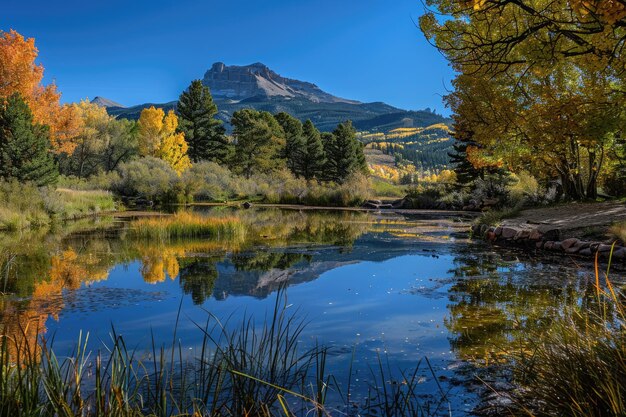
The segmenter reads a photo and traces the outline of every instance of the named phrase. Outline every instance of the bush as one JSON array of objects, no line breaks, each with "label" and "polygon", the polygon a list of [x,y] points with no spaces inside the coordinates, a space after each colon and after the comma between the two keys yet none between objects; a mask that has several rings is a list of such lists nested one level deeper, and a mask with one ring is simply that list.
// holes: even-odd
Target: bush
[{"label": "bush", "polygon": [[229,199],[240,197],[242,193],[240,183],[241,179],[234,176],[229,169],[214,162],[208,162],[204,161],[193,164],[191,168],[184,172],[182,179],[193,194],[195,200],[224,202]]},{"label": "bush", "polygon": [[130,197],[139,197],[151,201],[162,203],[182,203],[189,202],[192,198],[192,187],[188,184],[172,169],[168,163],[160,159],[149,157],[139,159],[121,164],[118,169],[119,175],[119,179],[113,187],[117,193],[123,196]]}]

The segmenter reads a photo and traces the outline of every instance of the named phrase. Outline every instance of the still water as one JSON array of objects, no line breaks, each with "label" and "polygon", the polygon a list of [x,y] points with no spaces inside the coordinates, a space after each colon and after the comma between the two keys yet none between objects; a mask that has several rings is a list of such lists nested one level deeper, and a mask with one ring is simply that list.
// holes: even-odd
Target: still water
[{"label": "still water", "polygon": [[174,337],[193,356],[203,338],[200,330],[211,314],[227,325],[237,326],[244,317],[252,317],[260,327],[275,306],[277,289],[286,284],[287,306],[308,323],[299,342],[305,347],[317,344],[329,347],[329,367],[340,383],[348,377],[350,365],[356,398],[372,384],[372,369],[382,360],[393,373],[418,369],[420,395],[444,415],[467,415],[480,401],[481,387],[475,376],[490,380],[494,367],[505,367],[507,354],[523,345],[529,334],[540,333],[568,305],[581,302],[592,290],[589,271],[584,267],[544,261],[516,252],[498,250],[467,239],[467,220],[456,214],[416,214],[305,210],[200,208],[194,210],[205,216],[237,216],[247,225],[245,238],[222,240],[193,239],[162,242],[129,238],[133,216],[72,223],[59,231],[0,236],[0,268],[4,295],[0,300],[2,325],[6,333],[28,327],[24,337],[36,338],[38,332],[53,343],[56,352],[70,352],[80,333],[89,333],[90,347],[97,350],[110,343],[112,325],[130,347],[148,355],[153,338],[157,345],[171,346]]}]

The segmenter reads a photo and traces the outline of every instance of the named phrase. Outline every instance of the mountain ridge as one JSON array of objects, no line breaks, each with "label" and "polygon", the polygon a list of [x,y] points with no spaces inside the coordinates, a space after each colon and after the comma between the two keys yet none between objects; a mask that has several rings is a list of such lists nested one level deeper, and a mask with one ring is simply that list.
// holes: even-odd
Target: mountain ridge
[{"label": "mountain ridge", "polygon": [[[357,129],[383,133],[401,127],[424,127],[438,123],[450,123],[449,119],[428,109],[415,111],[403,110],[382,102],[364,103],[337,97],[322,90],[313,83],[282,77],[261,62],[245,66],[229,66],[217,61],[204,75],[203,83],[208,86],[219,110],[217,117],[223,121],[229,132],[231,128],[229,122],[234,112],[241,109],[248,108],[273,113],[286,112],[303,121],[309,119],[322,131],[331,131],[340,123],[346,120],[351,120]],[[152,106],[160,107],[166,110],[174,109],[177,101],[171,101],[163,104],[147,103],[128,107],[120,106],[104,106],[110,114],[121,118],[138,119],[142,109]],[[101,97],[97,97],[101,102],[119,104]]]}]

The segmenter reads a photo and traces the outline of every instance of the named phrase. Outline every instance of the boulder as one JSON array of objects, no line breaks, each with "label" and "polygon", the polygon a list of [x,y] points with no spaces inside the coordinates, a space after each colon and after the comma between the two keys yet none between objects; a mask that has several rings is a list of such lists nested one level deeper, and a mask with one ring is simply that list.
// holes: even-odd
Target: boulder
[{"label": "boulder", "polygon": [[558,241],[560,238],[560,231],[559,229],[549,225],[541,225],[536,229],[543,234],[543,238],[546,240]]},{"label": "boulder", "polygon": [[517,232],[514,238],[515,241],[522,241],[527,240],[530,235],[530,231],[528,230],[521,230]]},{"label": "boulder", "polygon": [[544,249],[548,250],[552,250],[554,246],[555,242],[553,241],[546,241],[544,245]]},{"label": "boulder", "polygon": [[497,237],[501,236],[502,232],[502,227],[499,226],[495,228],[494,232]]},{"label": "boulder", "polygon": [[529,239],[529,240],[536,241],[542,241],[544,236],[539,230],[535,229],[534,229],[530,232]]},{"label": "boulder", "polygon": [[578,244],[579,242],[579,240],[575,238],[568,238],[570,239],[566,239],[561,242],[561,245],[564,250],[567,250],[572,247]]},{"label": "boulder", "polygon": [[579,255],[588,257],[593,255],[593,253],[591,249],[589,248],[583,248],[585,249],[581,249],[578,253]]},{"label": "boulder", "polygon": [[518,232],[518,230],[514,228],[508,227],[503,227],[502,229],[502,233],[501,235],[503,239],[513,239],[516,235]]}]

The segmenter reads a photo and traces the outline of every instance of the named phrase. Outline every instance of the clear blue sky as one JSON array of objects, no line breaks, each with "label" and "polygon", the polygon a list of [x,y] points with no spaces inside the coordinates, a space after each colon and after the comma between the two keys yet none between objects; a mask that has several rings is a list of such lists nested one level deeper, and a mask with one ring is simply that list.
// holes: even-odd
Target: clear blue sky
[{"label": "clear blue sky", "polygon": [[159,0],[55,1],[3,0],[0,22],[0,30],[14,29],[28,37],[35,37],[40,52],[39,60],[45,67],[45,82],[55,81],[63,94],[62,101],[68,102],[99,95],[129,105],[151,102],[160,103],[174,100],[192,79],[201,78],[214,61],[240,65],[261,61],[283,76],[313,82],[329,93],[366,102],[381,101],[406,109],[434,108],[444,113],[441,97],[450,86],[452,72],[443,57],[428,44],[414,23],[423,11],[420,0],[194,0],[163,1]]}]

